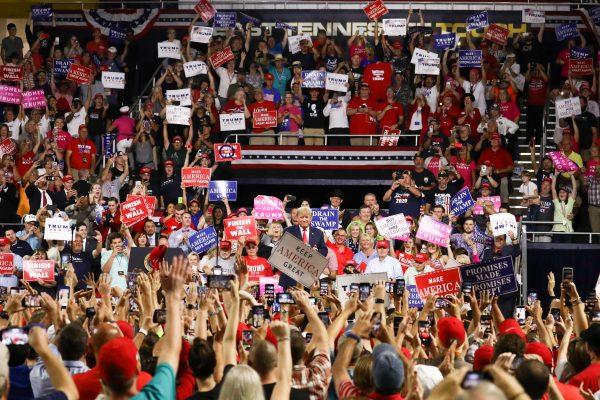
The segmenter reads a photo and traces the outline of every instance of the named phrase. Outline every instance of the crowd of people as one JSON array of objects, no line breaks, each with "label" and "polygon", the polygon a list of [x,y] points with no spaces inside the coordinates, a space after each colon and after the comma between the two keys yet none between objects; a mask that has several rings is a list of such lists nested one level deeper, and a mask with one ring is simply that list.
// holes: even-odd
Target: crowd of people
[{"label": "crowd of people", "polygon": [[[29,17],[26,27],[27,52],[14,24],[9,24],[0,52],[4,66],[21,67],[22,80],[4,80],[1,85],[44,91],[47,107],[34,109],[0,102],[0,219],[3,235],[0,239],[0,329],[0,393],[7,399],[323,399],[600,399],[600,307],[597,293],[580,295],[572,279],[564,274],[558,291],[553,273],[548,276],[548,304],[532,298],[520,305],[518,293],[491,293],[465,284],[449,296],[428,295],[415,304],[411,290],[418,275],[473,264],[521,256],[518,230],[494,235],[489,217],[512,212],[508,203],[514,173],[520,176],[526,220],[548,222],[528,229],[547,233],[535,239],[567,243],[573,238],[551,232],[600,231],[600,182],[598,128],[598,69],[585,78],[569,72],[571,49],[597,51],[583,36],[560,43],[545,35],[544,25],[510,39],[504,46],[468,35],[456,48],[440,51],[440,75],[416,75],[410,58],[416,49],[435,51],[421,11],[414,30],[409,9],[407,36],[387,37],[376,19],[373,40],[357,32],[345,42],[323,32],[299,42],[299,51],[292,54],[288,29],[265,29],[261,37],[252,37],[253,23],[201,44],[189,40],[197,15],[184,35],[169,27],[165,42],[180,43],[181,59],[156,59],[162,70],[140,110],[132,110],[130,86],[136,43],[131,29],[122,43],[111,43],[96,29],[87,44],[77,35],[60,35],[53,20],[43,25]],[[249,204],[231,204],[226,196],[210,202],[207,188],[182,185],[182,167],[207,167],[216,181],[229,164],[216,162],[213,147],[233,133],[248,134],[246,145],[324,146],[355,146],[379,145],[370,136],[397,131],[398,146],[416,143],[413,168],[394,172],[384,194],[332,189],[324,206],[313,199],[284,196],[279,219],[255,219],[257,235],[230,237],[224,221],[256,215]],[[318,279],[308,286],[292,282],[268,260],[287,232],[319,252],[328,262]],[[556,122],[556,131],[548,133],[561,154],[578,165],[575,171],[558,170],[550,157],[537,158],[546,101],[578,96],[583,113]],[[168,91],[190,88],[191,114],[187,125],[167,124]],[[303,87],[303,71],[317,70],[349,76],[345,92]],[[146,218],[127,225],[121,204],[132,198],[156,199]],[[533,170],[517,168],[519,119],[524,111]],[[56,72],[66,58],[93,70],[89,83],[77,84]],[[445,245],[416,237],[424,219],[448,226],[450,233]],[[378,220],[402,214],[410,232],[399,238],[379,233]],[[338,227],[327,231],[312,225],[313,209],[337,209]],[[458,68],[457,49],[482,49],[482,68]],[[335,283],[344,275],[366,276],[383,272],[388,279],[345,289]],[[244,113],[246,130],[220,131],[219,114]],[[196,252],[195,233],[213,227],[219,240],[208,251]],[[125,72],[125,90],[103,88],[102,72]],[[465,188],[477,204],[454,216],[452,199]],[[51,220],[70,223],[73,235],[62,241],[49,236]],[[254,127],[253,116],[262,111],[277,111],[277,127]],[[209,57],[230,46],[234,59],[214,69]],[[207,73],[186,78],[184,62],[205,61]],[[31,275],[32,261],[52,263],[50,276]],[[134,252],[147,247],[142,269],[131,268]],[[349,198],[363,200],[358,210],[344,209]],[[553,60],[549,55],[556,45],[563,48]],[[558,73],[546,69],[550,61]]]}]

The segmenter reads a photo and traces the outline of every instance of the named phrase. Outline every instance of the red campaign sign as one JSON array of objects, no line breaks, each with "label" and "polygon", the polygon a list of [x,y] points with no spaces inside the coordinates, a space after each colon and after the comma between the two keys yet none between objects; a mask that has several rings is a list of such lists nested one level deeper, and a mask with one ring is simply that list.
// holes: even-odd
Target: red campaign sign
[{"label": "red campaign sign", "polygon": [[214,17],[216,13],[216,9],[213,6],[209,0],[200,0],[196,6],[195,5],[194,9],[198,15],[199,14],[201,18],[204,22],[208,22],[210,20]]},{"label": "red campaign sign", "polygon": [[19,81],[19,83],[22,79],[22,67],[18,66],[12,66],[4,65],[0,67],[0,80],[11,81]]},{"label": "red campaign sign", "polygon": [[182,185],[185,187],[196,187],[207,188],[209,184],[211,176],[211,172],[210,168],[194,167],[188,167],[182,168],[181,179]]},{"label": "red campaign sign", "polygon": [[0,156],[4,155],[5,154],[13,154],[17,151],[15,143],[13,140],[7,138],[0,142]]},{"label": "red campaign sign", "polygon": [[447,268],[428,273],[415,275],[415,281],[419,297],[424,302],[431,293],[441,297],[458,294],[460,292],[461,284],[461,277],[459,268]]},{"label": "red campaign sign", "polygon": [[135,198],[121,203],[120,207],[120,211],[121,215],[120,219],[123,224],[128,227],[134,225],[144,219],[148,217],[149,213],[146,203],[143,198]]},{"label": "red campaign sign", "polygon": [[0,275],[12,275],[14,271],[14,257],[12,253],[0,253]]},{"label": "red campaign sign", "polygon": [[253,113],[253,128],[258,129],[266,129],[278,126],[277,125],[277,111],[259,111]]},{"label": "red campaign sign", "polygon": [[491,41],[500,45],[506,45],[509,33],[509,29],[508,29],[496,24],[490,24],[484,36],[485,39]]},{"label": "red campaign sign", "polygon": [[254,216],[246,216],[248,217],[243,217],[226,219],[223,221],[224,225],[224,229],[225,239],[232,240],[236,240],[241,237],[250,237],[257,236],[257,232],[255,220]]},{"label": "red campaign sign", "polygon": [[136,195],[128,194],[126,200],[127,201],[138,199],[142,199],[142,200],[145,204],[148,211],[148,216],[149,216],[153,215],[156,208],[157,203],[157,199],[155,196],[151,196],[147,195],[148,196]]},{"label": "red campaign sign", "polygon": [[215,162],[228,162],[242,159],[241,146],[239,143],[215,143],[214,146]]},{"label": "red campaign sign", "polygon": [[229,46],[221,51],[215,53],[210,56],[210,61],[213,66],[215,69],[224,64],[234,59],[234,55],[232,51],[230,46]]},{"label": "red campaign sign", "polygon": [[47,282],[55,281],[55,276],[54,261],[50,260],[23,260],[23,274],[25,281],[35,281],[39,280]]},{"label": "red campaign sign", "polygon": [[583,59],[569,59],[569,70],[573,76],[581,76],[592,75],[594,71],[593,64],[593,58],[587,58]]},{"label": "red campaign sign", "polygon": [[371,20],[377,19],[384,15],[386,15],[389,11],[385,5],[382,0],[374,0],[367,5],[363,9],[368,18]]},{"label": "red campaign sign", "polygon": [[66,78],[77,83],[82,84],[87,84],[90,80],[93,73],[93,69],[77,64],[71,64]]}]

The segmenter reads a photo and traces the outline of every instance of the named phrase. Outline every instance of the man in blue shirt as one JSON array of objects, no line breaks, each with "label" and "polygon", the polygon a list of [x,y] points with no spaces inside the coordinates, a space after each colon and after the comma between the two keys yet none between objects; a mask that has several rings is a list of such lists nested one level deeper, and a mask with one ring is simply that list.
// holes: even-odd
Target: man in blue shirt
[{"label": "man in blue shirt", "polygon": [[264,74],[265,84],[262,90],[263,94],[264,100],[271,101],[278,105],[281,103],[281,96],[279,91],[274,86],[274,75],[270,73]]},{"label": "man in blue shirt", "polygon": [[401,213],[406,216],[410,216],[416,219],[420,214],[420,206],[423,204],[421,191],[416,186],[409,170],[405,170],[399,174],[394,172],[392,185],[386,192],[383,197],[383,201],[389,202],[389,211],[390,215],[400,214]]},{"label": "man in blue shirt", "polygon": [[276,54],[274,57],[274,65],[271,65],[268,72],[274,77],[273,87],[281,94],[287,91],[288,84],[291,79],[291,72],[288,68],[284,68],[284,62],[282,54]]}]

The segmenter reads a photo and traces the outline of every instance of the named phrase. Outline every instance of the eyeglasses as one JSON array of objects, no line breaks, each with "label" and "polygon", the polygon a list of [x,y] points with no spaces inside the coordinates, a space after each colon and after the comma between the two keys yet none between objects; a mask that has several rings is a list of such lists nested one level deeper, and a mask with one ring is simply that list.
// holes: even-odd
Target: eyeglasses
[{"label": "eyeglasses", "polygon": [[249,244],[245,246],[248,249],[253,249],[257,248],[257,245],[253,244]]}]

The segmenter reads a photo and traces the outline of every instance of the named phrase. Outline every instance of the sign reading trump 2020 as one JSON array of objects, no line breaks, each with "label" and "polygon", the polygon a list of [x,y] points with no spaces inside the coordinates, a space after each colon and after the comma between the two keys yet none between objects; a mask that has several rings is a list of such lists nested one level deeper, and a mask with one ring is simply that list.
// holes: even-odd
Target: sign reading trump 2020
[{"label": "sign reading trump 2020", "polygon": [[328,264],[328,260],[316,250],[308,246],[288,232],[286,232],[275,249],[274,248],[268,260],[271,265],[289,277],[309,288],[319,277]]},{"label": "sign reading trump 2020", "polygon": [[311,226],[324,229],[325,230],[333,230],[339,228],[339,210],[331,208],[325,208],[321,209],[312,209],[312,215]]},{"label": "sign reading trump 2020", "polygon": [[487,291],[492,295],[497,294],[507,294],[516,292],[518,289],[511,255],[506,257],[498,258],[490,261],[467,265],[460,267],[462,281],[467,282],[472,282],[474,288],[476,293]]}]

